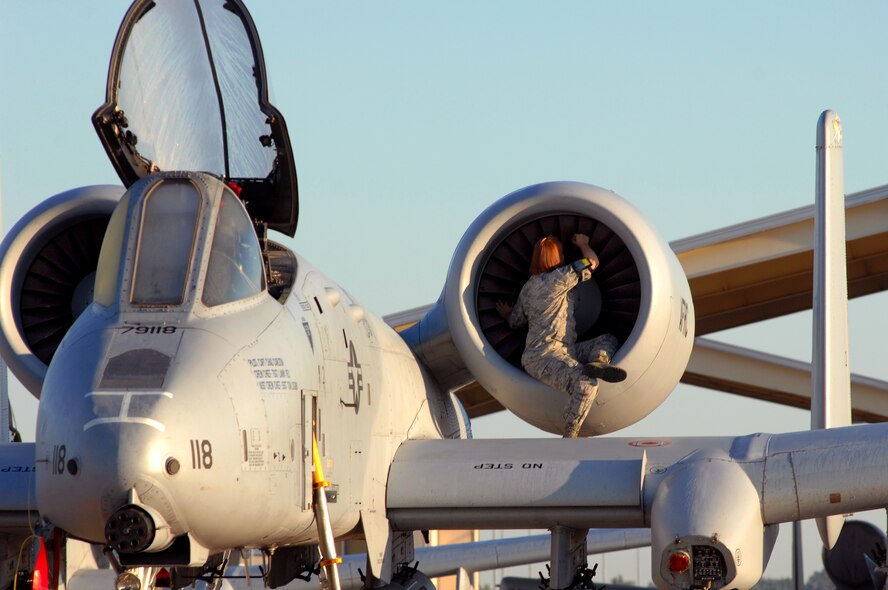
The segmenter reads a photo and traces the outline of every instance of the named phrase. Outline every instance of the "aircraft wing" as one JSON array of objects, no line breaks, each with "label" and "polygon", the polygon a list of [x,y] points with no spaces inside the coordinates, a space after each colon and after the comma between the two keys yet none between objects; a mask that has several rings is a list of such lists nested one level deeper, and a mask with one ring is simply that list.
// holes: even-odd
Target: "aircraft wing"
[{"label": "aircraft wing", "polygon": [[35,506],[34,479],[35,443],[2,443],[0,447],[0,531],[9,532],[19,529],[27,532],[32,525],[36,522],[38,517]]},{"label": "aircraft wing", "polygon": [[816,431],[731,437],[636,439],[627,438],[480,440],[413,440],[401,445],[391,466],[387,492],[387,516],[396,530],[486,528],[628,528],[651,527],[652,571],[665,581],[675,572],[671,559],[688,557],[715,563],[714,579],[758,579],[766,564],[780,523],[888,507],[888,424],[870,424]]},{"label": "aircraft wing", "polygon": [[0,448],[0,587],[5,588],[12,587],[17,562],[30,559],[30,546],[23,550],[25,540],[31,536],[31,531],[39,519],[34,500],[34,471],[35,443],[1,443]]},{"label": "aircraft wing", "polygon": [[763,434],[735,437],[638,439],[610,437],[587,439],[446,440],[417,440],[404,443],[395,456],[390,473],[387,500],[388,516],[394,527],[403,530],[476,528],[546,528],[559,524],[580,528],[657,526],[656,499],[684,470],[704,470],[716,464],[735,470],[753,486],[760,506],[755,507],[764,525],[888,506],[888,452],[888,425],[878,424],[773,435]]},{"label": "aircraft wing", "polygon": [[[669,243],[688,277],[695,305],[697,336],[809,309],[812,301],[814,226],[814,206],[810,205]],[[883,221],[888,213],[888,184],[849,195],[845,198],[847,264],[848,263],[848,297],[858,297],[888,289],[888,230]]]},{"label": "aircraft wing", "polygon": [[[809,363],[732,345],[705,338],[697,338],[687,367],[680,382],[710,389],[778,403],[807,410],[811,404],[811,383],[812,367]],[[851,390],[852,416],[854,422],[888,422],[888,382],[856,374],[850,374]]]}]

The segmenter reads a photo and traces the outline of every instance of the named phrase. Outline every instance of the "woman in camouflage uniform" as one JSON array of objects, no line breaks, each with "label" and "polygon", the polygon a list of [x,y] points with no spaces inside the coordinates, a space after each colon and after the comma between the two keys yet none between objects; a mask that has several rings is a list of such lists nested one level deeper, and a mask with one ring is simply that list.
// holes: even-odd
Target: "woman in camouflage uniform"
[{"label": "woman in camouflage uniform", "polygon": [[564,265],[561,244],[555,237],[547,236],[538,241],[534,248],[530,269],[531,277],[523,287],[514,308],[504,302],[497,302],[497,310],[513,329],[527,324],[528,331],[525,350],[520,361],[527,374],[570,396],[564,411],[565,429],[564,438],[576,437],[598,391],[598,378],[611,383],[625,380],[626,372],[609,362],[619,343],[613,335],[605,334],[588,341],[576,342],[576,335],[572,289],[579,283],[590,279],[593,271],[599,266],[599,259],[589,245],[589,237],[583,234],[575,234],[571,240],[582,252],[583,258],[571,264]]}]

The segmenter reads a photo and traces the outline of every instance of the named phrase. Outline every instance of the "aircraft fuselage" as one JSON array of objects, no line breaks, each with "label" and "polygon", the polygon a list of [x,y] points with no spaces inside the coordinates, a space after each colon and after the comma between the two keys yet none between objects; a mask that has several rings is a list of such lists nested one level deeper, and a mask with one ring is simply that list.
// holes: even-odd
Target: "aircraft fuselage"
[{"label": "aircraft fuselage", "polygon": [[[283,304],[263,289],[245,298],[213,306],[204,305],[199,294],[209,286],[207,259],[218,195],[227,191],[208,181],[212,190],[204,191],[182,303],[177,305],[135,305],[125,286],[115,288],[120,295],[113,305],[92,304],[80,315],[51,361],[42,393],[37,434],[37,485],[39,505],[50,507],[44,516],[73,534],[92,541],[114,543],[105,525],[123,506],[145,507],[158,531],[144,551],[158,551],[183,534],[209,551],[234,547],[294,544],[317,538],[312,508],[312,435],[316,435],[326,478],[334,485],[329,505],[335,535],[346,534],[357,528],[362,510],[385,512],[385,480],[392,455],[405,438],[441,437],[428,399],[443,398],[425,376],[404,341],[381,320],[363,310],[341,289],[303,260],[288,253],[295,268],[289,294]],[[124,286],[147,264],[139,258],[139,203],[125,223],[119,281]]]}]

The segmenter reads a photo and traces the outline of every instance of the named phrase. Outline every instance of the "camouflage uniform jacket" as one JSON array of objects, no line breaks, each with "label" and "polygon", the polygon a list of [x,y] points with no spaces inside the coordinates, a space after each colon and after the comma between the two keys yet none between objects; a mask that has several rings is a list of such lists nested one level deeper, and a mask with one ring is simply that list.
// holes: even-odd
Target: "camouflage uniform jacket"
[{"label": "camouflage uniform jacket", "polygon": [[513,329],[528,324],[528,332],[525,349],[521,361],[524,367],[537,366],[554,357],[576,364],[572,357],[571,351],[577,339],[574,316],[574,301],[571,290],[580,282],[591,278],[588,260],[583,259],[577,263],[566,265],[538,275],[531,276],[520,292],[518,299],[508,320],[509,324]]}]

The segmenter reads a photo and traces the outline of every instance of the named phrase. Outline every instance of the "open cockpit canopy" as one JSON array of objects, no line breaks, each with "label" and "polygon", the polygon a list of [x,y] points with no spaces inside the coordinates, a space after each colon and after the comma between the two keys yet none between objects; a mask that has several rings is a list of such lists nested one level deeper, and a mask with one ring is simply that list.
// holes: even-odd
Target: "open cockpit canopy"
[{"label": "open cockpit canopy", "polygon": [[141,178],[158,171],[206,171],[240,187],[240,196],[255,224],[268,223],[268,227],[293,236],[298,218],[298,198],[294,160],[284,118],[268,101],[265,67],[259,38],[250,15],[240,0],[136,0],[126,14],[119,30],[110,62],[105,102],[93,116],[93,122],[111,160],[127,188]]},{"label": "open cockpit canopy", "polygon": [[106,308],[118,303],[122,311],[137,312],[193,308],[198,300],[207,308],[250,299],[266,290],[266,279],[261,248],[250,218],[234,193],[213,176],[183,172],[157,174],[130,189],[119,202],[110,220],[99,258],[95,286],[95,301]]}]

